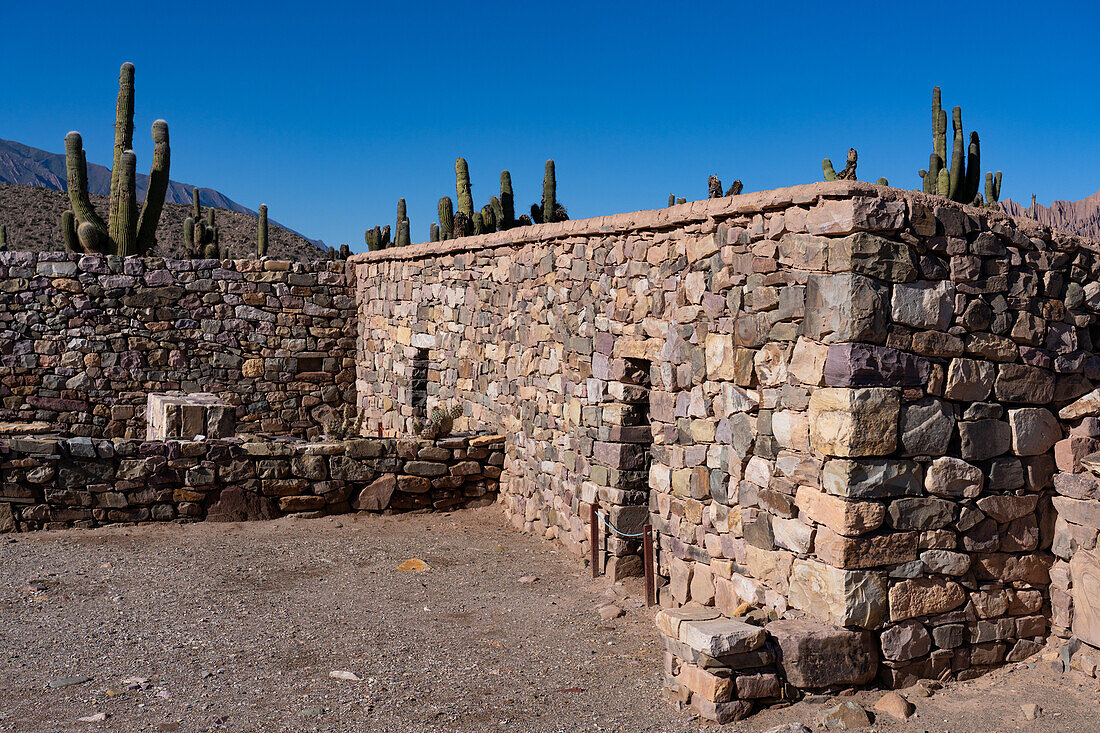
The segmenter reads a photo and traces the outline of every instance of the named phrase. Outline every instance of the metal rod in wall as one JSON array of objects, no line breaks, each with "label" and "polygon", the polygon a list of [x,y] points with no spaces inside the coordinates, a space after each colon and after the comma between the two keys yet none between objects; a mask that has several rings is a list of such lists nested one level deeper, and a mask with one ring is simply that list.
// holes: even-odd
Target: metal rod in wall
[{"label": "metal rod in wall", "polygon": [[643,528],[643,557],[646,603],[649,608],[656,604],[655,593],[654,558],[654,550],[652,528],[650,524],[645,524]]},{"label": "metal rod in wall", "polygon": [[594,503],[590,505],[590,534],[591,556],[592,577],[597,578],[599,574],[599,565],[598,561],[599,555],[598,524],[597,505]]}]

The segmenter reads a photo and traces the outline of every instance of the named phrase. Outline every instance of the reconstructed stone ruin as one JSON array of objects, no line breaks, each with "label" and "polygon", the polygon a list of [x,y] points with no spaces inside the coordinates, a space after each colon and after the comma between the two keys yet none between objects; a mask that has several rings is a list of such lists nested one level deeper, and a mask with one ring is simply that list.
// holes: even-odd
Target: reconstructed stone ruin
[{"label": "reconstructed stone ruin", "polygon": [[[1100,359],[1093,353],[1100,309],[1100,244],[1045,230],[1034,222],[925,195],[845,180],[689,203],[662,210],[548,224],[358,255],[347,262],[311,266],[259,261],[183,263],[64,255],[0,255],[0,419],[39,423],[66,436],[0,441],[0,527],[219,516],[226,505],[320,512],[454,506],[495,496],[512,522],[587,559],[593,505],[620,533],[598,532],[598,569],[615,578],[641,573],[639,530],[648,522],[656,534],[667,695],[706,717],[726,722],[801,692],[875,683],[903,687],[922,677],[963,678],[1034,655],[1051,633],[1069,638],[1066,663],[1094,673],[1100,644],[1100,454]],[[211,392],[234,409],[238,437],[208,441],[144,442],[146,396],[178,390]],[[413,440],[415,429],[438,407],[462,405],[463,444]],[[354,402],[361,421],[358,440],[321,440],[334,416]]]},{"label": "reconstructed stone ruin", "polygon": [[[1052,508],[1056,445],[1079,457],[1097,448],[1100,401],[1090,403],[1085,420],[1058,419],[1057,411],[1090,391],[1100,372],[1092,341],[1100,305],[1100,244],[1042,230],[1037,224],[928,195],[842,181],[691,203],[660,210],[561,223],[355,257],[359,314],[358,393],[369,430],[406,431],[417,410],[416,362],[430,363],[429,394],[470,401],[474,419],[508,435],[501,503],[515,525],[559,541],[579,557],[588,557],[588,508],[595,502],[626,535],[648,520],[657,532],[662,611],[669,696],[723,722],[749,713],[761,701],[877,680],[897,688],[922,677],[966,677],[1035,654],[1049,633],[1053,595],[1056,633],[1092,627],[1068,602],[1096,597],[1093,548],[1100,523],[1097,480],[1079,473]],[[638,572],[636,540],[604,534],[601,562],[612,576]],[[1058,519],[1058,508],[1078,500],[1072,518]],[[1052,542],[1061,561],[1051,588]]]}]

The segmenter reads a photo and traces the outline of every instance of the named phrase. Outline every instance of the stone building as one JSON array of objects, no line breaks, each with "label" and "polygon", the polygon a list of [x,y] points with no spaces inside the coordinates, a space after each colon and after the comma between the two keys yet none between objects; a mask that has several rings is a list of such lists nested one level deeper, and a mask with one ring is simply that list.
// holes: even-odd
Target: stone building
[{"label": "stone building", "polygon": [[[966,677],[1034,655],[1050,634],[1076,637],[1072,664],[1094,673],[1100,636],[1097,536],[1100,525],[1100,360],[1092,347],[1100,310],[1100,244],[1041,228],[1036,222],[898,189],[842,180],[690,203],[664,209],[529,227],[354,256],[345,266],[253,262],[186,264],[63,255],[0,255],[0,420],[37,422],[97,442],[86,462],[121,459],[95,453],[141,432],[145,394],[203,384],[235,408],[239,430],[310,441],[322,435],[331,414],[354,402],[363,422],[354,455],[371,463],[351,475],[344,454],[320,447],[321,463],[230,446],[170,475],[186,493],[189,469],[202,465],[198,517],[215,505],[227,481],[248,500],[285,490],[326,499],[280,502],[273,511],[446,507],[494,495],[513,524],[589,558],[589,513],[593,505],[619,533],[600,532],[599,569],[614,578],[641,573],[639,529],[649,523],[656,534],[667,695],[718,721],[743,717],[763,702],[811,690],[879,681],[901,687],[919,678]],[[91,498],[62,485],[46,493],[30,474],[74,459],[66,446],[51,460],[30,458],[15,438],[0,444],[0,474],[19,496],[0,494],[11,527],[34,528],[100,494],[139,492],[145,473],[119,489],[121,464],[103,473]],[[487,434],[483,443],[440,447],[407,440],[434,406],[462,406],[461,428]],[[112,517],[105,507],[86,507],[93,522],[179,517],[177,508]],[[149,470],[188,458],[137,444]],[[222,469],[229,460],[258,461],[246,477]]]}]

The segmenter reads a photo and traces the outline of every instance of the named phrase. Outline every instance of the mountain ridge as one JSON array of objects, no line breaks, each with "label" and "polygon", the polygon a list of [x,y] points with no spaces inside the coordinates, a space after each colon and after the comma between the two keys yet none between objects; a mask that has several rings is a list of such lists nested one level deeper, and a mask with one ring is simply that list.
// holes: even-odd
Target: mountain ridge
[{"label": "mountain ridge", "polygon": [[1046,226],[1093,239],[1100,239],[1100,190],[1093,194],[1077,201],[1055,200],[1048,206],[1039,205],[1025,206],[1011,199],[1000,202],[1001,208],[1009,215],[1027,217],[1031,218]]}]

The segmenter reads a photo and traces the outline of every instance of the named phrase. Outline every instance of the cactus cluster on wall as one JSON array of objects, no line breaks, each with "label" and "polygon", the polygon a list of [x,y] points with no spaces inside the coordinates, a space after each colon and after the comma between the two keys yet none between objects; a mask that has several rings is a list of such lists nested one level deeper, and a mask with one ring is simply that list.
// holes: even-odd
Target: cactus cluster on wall
[{"label": "cactus cluster on wall", "polygon": [[220,248],[220,239],[214,207],[209,208],[204,222],[198,188],[192,188],[192,215],[186,218],[184,222],[185,253],[189,259],[222,259],[227,254]]},{"label": "cactus cluster on wall", "polygon": [[[846,166],[840,173],[836,173],[831,159],[827,158],[823,159],[822,164],[823,175],[826,181],[849,180],[857,180],[857,172],[858,154],[855,148],[850,148],[846,157]],[[889,185],[888,179],[881,177],[875,182],[880,185]]]},{"label": "cactus cluster on wall", "polygon": [[[710,175],[707,183],[708,191],[708,198],[713,199],[728,196],[739,195],[743,189],[743,185],[740,179],[735,180],[724,193],[722,183],[717,175]],[[673,194],[669,194],[668,201],[668,207],[686,203],[687,199],[683,197],[678,197]]]},{"label": "cactus cluster on wall", "polygon": [[[969,145],[964,149],[964,135],[961,117],[961,107],[955,106],[952,115],[953,145],[949,165],[947,158],[947,120],[946,113],[941,104],[941,89],[937,85],[933,90],[932,123],[933,149],[929,158],[929,168],[918,171],[923,182],[922,189],[924,193],[937,194],[958,202],[968,204],[982,204],[983,200],[979,190],[980,174],[980,141],[977,131],[970,132]],[[999,199],[1002,173],[998,171],[995,175],[988,171],[985,176],[985,192],[984,203],[995,204]]]},{"label": "cactus cluster on wall", "polygon": [[92,205],[88,192],[87,162],[80,132],[69,132],[65,137],[67,183],[71,209],[61,216],[62,235],[66,246],[74,251],[114,254],[124,256],[145,254],[156,243],[156,231],[169,181],[170,152],[168,124],[163,120],[157,119],[152,126],[154,149],[149,185],[144,204],[139,212],[137,203],[136,156],[133,150],[134,66],[127,62],[120,68],[119,89],[116,106],[115,139],[108,216],[106,222]]}]

